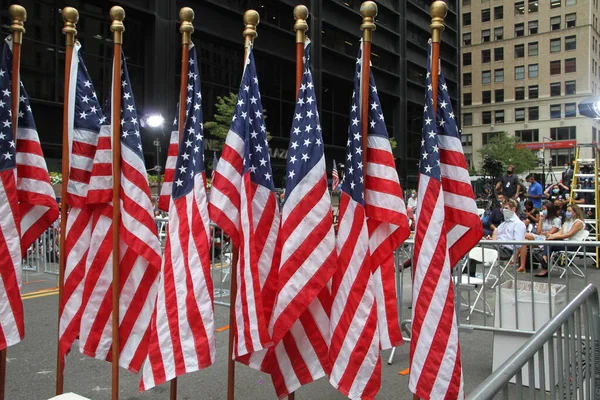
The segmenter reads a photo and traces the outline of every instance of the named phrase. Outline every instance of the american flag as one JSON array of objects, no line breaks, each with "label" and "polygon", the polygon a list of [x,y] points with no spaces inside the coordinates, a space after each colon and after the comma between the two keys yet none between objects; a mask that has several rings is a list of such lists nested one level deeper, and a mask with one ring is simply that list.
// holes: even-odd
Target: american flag
[{"label": "american flag", "polygon": [[[413,311],[410,356],[410,372],[409,389],[421,398],[464,398],[464,393],[457,325],[454,307],[454,292],[451,267],[479,241],[482,235],[482,228],[476,213],[476,208],[463,153],[443,74],[439,73],[437,119],[433,108],[431,70],[431,42],[430,44],[427,67],[426,89],[421,147],[420,172],[416,231],[415,235],[413,293]],[[457,218],[462,218],[459,224]]]},{"label": "american flag", "polygon": [[69,120],[69,141],[70,167],[67,191],[67,198],[62,201],[69,205],[65,242],[66,260],[62,301],[60,305],[59,336],[59,345],[61,356],[65,356],[79,333],[86,262],[91,239],[92,223],[92,210],[85,204],[100,128],[100,121],[103,115],[96,93],[80,52],[81,47],[78,43],[74,45],[72,62],[70,67]]},{"label": "american flag", "polygon": [[318,115],[315,92],[310,69],[310,43],[306,41],[304,57],[306,67],[300,86],[292,124],[286,172],[286,198],[282,210],[282,218],[280,234],[281,260],[278,276],[277,298],[270,324],[273,340],[276,345],[269,358],[270,370],[278,397],[282,398],[300,387],[328,374],[330,370],[330,363],[328,358],[330,293],[327,285],[336,267],[337,261],[333,223],[331,216],[331,202],[328,188],[323,139]]},{"label": "american flag", "polygon": [[[275,194],[265,126],[256,70],[252,49],[249,49],[234,115],[212,184],[209,207],[210,217],[230,238],[239,251],[239,259],[236,267],[237,279],[237,295],[235,299],[235,319],[233,327],[235,331],[234,358],[252,354],[273,345],[268,330],[268,326],[275,296],[278,264],[276,246],[280,218]],[[249,356],[242,361],[258,369],[263,360],[254,360]]]},{"label": "american flag", "polygon": [[218,164],[218,158],[217,153],[215,150],[213,153],[213,156],[211,168],[212,172],[211,173],[211,183],[214,178],[216,168]]},{"label": "american flag", "polygon": [[336,192],[338,190],[339,182],[339,177],[337,168],[335,160],[333,160],[332,179],[332,189],[331,187],[332,192]]},{"label": "american flag", "polygon": [[158,202],[158,208],[163,211],[168,212],[171,199],[173,179],[174,178],[176,162],[178,157],[179,145],[179,134],[178,130],[177,117],[176,117],[172,128],[168,150],[166,163],[164,171],[163,182],[161,186],[161,190]]},{"label": "american flag", "polygon": [[[408,220],[382,111],[373,75],[370,75],[369,93],[361,93],[369,96],[369,128],[367,142],[367,149],[363,149],[360,121],[362,45],[356,65],[345,168],[340,205],[340,220],[337,244],[338,256],[338,267],[332,279],[331,344],[329,353],[332,364],[330,383],[349,398],[374,398],[380,387],[381,375],[380,350],[399,345],[402,341],[397,316],[393,252],[409,235]],[[367,151],[366,182],[363,177],[363,151]]]},{"label": "american flag", "polygon": [[103,118],[88,193],[87,202],[95,204],[94,226],[87,260],[80,334],[80,351],[89,356],[110,361],[112,338],[112,197],[112,154],[111,147],[112,123],[121,124],[121,160],[117,160],[121,165],[120,205],[121,209],[120,244],[120,283],[121,289],[119,306],[120,366],[137,373],[146,357],[152,316],[158,288],[157,282],[161,264],[161,251],[153,215],[153,209],[144,161],[136,109],[124,55],[122,53],[121,90],[121,100],[122,112],[120,121],[113,121],[112,97],[104,110],[107,117]]},{"label": "american flag", "polygon": [[176,164],[172,197],[170,204],[168,229],[158,294],[153,321],[147,360],[144,366],[140,389],[146,390],[179,376],[211,366],[215,359],[215,348],[213,302],[213,288],[210,272],[210,223],[208,215],[205,179],[202,103],[199,71],[195,47],[191,47],[188,61],[190,74],[187,85],[186,120],[182,121],[184,128]]},{"label": "american flag", "polygon": [[0,120],[0,203],[0,232],[2,236],[0,243],[0,256],[4,263],[0,271],[0,325],[0,351],[21,341],[24,336],[24,324],[23,309],[20,292],[21,276],[21,258],[28,248],[58,217],[58,208],[50,182],[46,165],[40,144],[27,94],[21,82],[20,93],[14,94],[19,97],[18,123],[16,130],[16,139],[13,131],[11,103],[12,57],[12,40],[9,36],[5,41],[0,62]]}]

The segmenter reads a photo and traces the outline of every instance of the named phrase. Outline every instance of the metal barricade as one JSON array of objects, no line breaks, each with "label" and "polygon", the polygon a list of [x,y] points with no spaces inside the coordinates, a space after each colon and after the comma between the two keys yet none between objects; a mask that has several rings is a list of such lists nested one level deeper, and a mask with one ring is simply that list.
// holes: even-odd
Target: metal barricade
[{"label": "metal barricade", "polygon": [[[600,398],[600,321],[598,292],[596,287],[589,284],[555,316],[542,327],[522,346],[473,391],[467,396],[469,400],[489,400],[501,392],[502,399],[533,399],[538,398],[591,400]],[[544,388],[548,388],[549,396],[548,398]],[[528,385],[523,384],[526,376]],[[546,386],[546,376],[550,379]],[[509,385],[512,380],[516,385]]]}]

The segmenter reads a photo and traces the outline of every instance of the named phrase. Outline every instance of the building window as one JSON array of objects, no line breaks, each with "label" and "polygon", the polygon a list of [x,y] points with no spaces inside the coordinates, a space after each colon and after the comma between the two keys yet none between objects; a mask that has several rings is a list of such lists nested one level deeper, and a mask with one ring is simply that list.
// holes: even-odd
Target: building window
[{"label": "building window", "polygon": [[550,129],[550,136],[552,140],[572,140],[576,139],[576,126],[570,126],[568,127],[558,127]]},{"label": "building window", "polygon": [[485,71],[482,71],[482,84],[490,84],[491,82],[491,71],[489,70]]},{"label": "building window", "polygon": [[573,81],[566,81],[565,84],[565,95],[572,95],[576,94],[576,81],[572,80]]},{"label": "building window", "polygon": [[514,11],[515,15],[524,15],[525,13],[525,6],[524,1],[517,1],[519,2],[515,2]]},{"label": "building window", "polygon": [[577,2],[577,0],[566,0],[566,3],[565,1],[566,6],[568,6],[575,5]]},{"label": "building window", "polygon": [[504,47],[494,48],[494,61],[502,61],[504,57]]},{"label": "building window", "polygon": [[494,40],[498,41],[503,39],[503,27],[498,27],[494,28]]},{"label": "building window", "polygon": [[539,120],[539,107],[537,106],[533,107],[529,107],[528,110],[528,120],[531,121]]},{"label": "building window", "polygon": [[551,39],[550,42],[550,52],[553,53],[560,52],[561,50],[561,38],[557,38],[555,39]]},{"label": "building window", "polygon": [[485,145],[489,144],[494,137],[497,137],[499,133],[497,132],[484,132],[482,135],[482,144]]},{"label": "building window", "polygon": [[463,116],[463,126],[472,126],[472,113],[464,113]]},{"label": "building window", "polygon": [[551,30],[559,30],[561,27],[561,17],[559,16],[555,16],[550,18],[550,24]]},{"label": "building window", "polygon": [[551,160],[553,166],[560,167],[566,164],[570,164],[575,157],[575,148],[567,148],[565,149],[550,149]]},{"label": "building window", "polygon": [[514,74],[515,76],[515,80],[523,80],[525,77],[525,67],[523,66],[517,66],[516,65]]},{"label": "building window", "polygon": [[539,74],[539,71],[538,64],[529,64],[528,67],[528,78],[537,78]]},{"label": "building window", "polygon": [[538,21],[537,20],[533,21],[528,22],[528,30],[530,35],[539,33],[538,32]]},{"label": "building window", "polygon": [[553,119],[560,119],[562,115],[562,105],[560,104],[552,104],[554,105],[550,105],[550,118]]},{"label": "building window", "polygon": [[485,50],[482,50],[481,53],[481,62],[483,63],[487,63],[491,62],[491,50],[489,49]]},{"label": "building window", "polygon": [[481,34],[482,40],[483,43],[490,42],[491,40],[491,33],[490,29],[485,29],[487,30],[482,30]]},{"label": "building window", "polygon": [[494,123],[504,123],[504,110],[496,110],[494,113]]},{"label": "building window", "polygon": [[529,99],[537,99],[539,96],[539,89],[538,85],[532,85],[528,87],[528,91]]},{"label": "building window", "polygon": [[524,44],[514,45],[514,58],[523,58],[525,55],[525,48]]},{"label": "building window", "polygon": [[524,100],[525,98],[525,87],[516,87],[515,90],[515,100]]},{"label": "building window", "polygon": [[486,125],[491,124],[492,120],[492,115],[491,111],[486,111],[482,112],[482,124]]},{"label": "building window", "polygon": [[565,59],[565,73],[569,73],[576,72],[576,59],[574,58],[568,58],[570,59]]},{"label": "building window", "polygon": [[502,103],[504,100],[504,89],[496,89],[494,93],[495,99],[495,103]]},{"label": "building window", "polygon": [[524,30],[525,32],[524,23],[517,23],[519,24],[515,24],[515,36],[518,37],[524,36]]},{"label": "building window", "polygon": [[551,0],[551,8],[557,8],[561,7],[561,0]]},{"label": "building window", "polygon": [[538,54],[538,42],[530,42],[532,43],[528,43],[528,56],[537,56]]},{"label": "building window", "polygon": [[490,9],[488,8],[486,9],[482,9],[481,12],[481,21],[484,22],[489,22],[491,18],[491,16]]},{"label": "building window", "polygon": [[472,85],[472,73],[468,72],[470,73],[463,73],[463,84],[464,86],[468,86]]},{"label": "building window", "polygon": [[565,118],[574,117],[578,116],[577,115],[577,107],[576,103],[569,103],[565,104]]},{"label": "building window", "polygon": [[533,13],[538,12],[538,0],[528,0],[528,11],[529,13]]},{"label": "building window", "polygon": [[550,61],[550,74],[553,75],[560,75],[561,73],[561,62],[560,60]]},{"label": "building window", "polygon": [[576,25],[576,13],[570,13],[572,14],[568,14],[565,16],[566,28],[574,28]]},{"label": "building window", "polygon": [[504,82],[504,69],[495,69],[494,74],[494,81],[497,82]]},{"label": "building window", "polygon": [[485,104],[490,104],[491,102],[491,91],[489,90],[485,90],[487,91],[482,91],[482,103]]},{"label": "building window", "polygon": [[576,39],[576,35],[571,35],[573,36],[569,36],[565,37],[565,50],[575,50],[577,45]]},{"label": "building window", "polygon": [[472,56],[470,52],[468,53],[463,53],[463,66],[467,66],[471,65],[472,61]]},{"label": "building window", "polygon": [[463,93],[463,105],[466,106],[472,105],[472,93]]},{"label": "building window", "polygon": [[463,146],[471,146],[472,144],[472,134],[462,134],[461,137],[461,141]]},{"label": "building window", "polygon": [[463,6],[470,6],[471,4],[471,0],[463,0],[462,3]]},{"label": "building window", "polygon": [[463,26],[470,26],[471,24],[471,13],[469,12],[467,13],[463,13]]},{"label": "building window", "polygon": [[521,142],[538,142],[539,140],[539,130],[537,129],[530,129],[526,130],[519,130],[515,131],[515,135],[520,141]]},{"label": "building window", "polygon": [[471,34],[472,33],[464,33],[463,36],[463,43],[465,46],[470,45],[471,45],[471,39],[472,41]]},{"label": "building window", "polygon": [[525,121],[525,109],[523,108],[519,108],[515,109],[515,121],[517,122],[521,122]]},{"label": "building window", "polygon": [[560,96],[561,94],[561,83],[559,82],[555,82],[550,84],[550,96],[553,97]]},{"label": "building window", "polygon": [[499,20],[503,19],[503,6],[497,6],[495,7],[494,8],[494,18],[495,20]]}]

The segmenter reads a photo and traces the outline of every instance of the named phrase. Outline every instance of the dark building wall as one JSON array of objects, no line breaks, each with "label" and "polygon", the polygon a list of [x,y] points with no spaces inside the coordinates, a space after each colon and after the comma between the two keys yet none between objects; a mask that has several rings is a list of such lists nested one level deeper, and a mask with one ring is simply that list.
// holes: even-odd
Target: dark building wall
[{"label": "dark building wall", "polygon": [[[161,113],[168,121],[174,116],[179,84],[180,52],[180,37],[177,20],[180,7],[189,6],[196,11],[194,39],[202,66],[203,105],[207,122],[214,116],[216,97],[237,91],[242,70],[242,13],[253,7],[262,15],[255,47],[263,104],[268,113],[267,126],[272,136],[271,148],[282,149],[272,159],[276,173],[282,177],[295,98],[293,8],[298,1],[288,0],[126,0],[115,2],[100,0],[20,0],[29,12],[23,49],[22,78],[31,98],[42,143],[51,168],[59,171],[62,115],[64,60],[64,37],[60,31],[63,25],[60,9],[66,5],[76,7],[80,12],[78,30],[84,56],[99,97],[104,99],[110,84],[112,49],[109,8],[117,3],[126,9],[124,48],[139,115]],[[426,49],[430,31],[429,0],[378,0],[379,12],[373,40],[372,64],[389,133],[396,138],[398,146],[395,152],[400,176],[407,186],[415,187],[424,90]],[[310,9],[309,35],[313,43],[312,66],[329,168],[332,159],[343,160],[349,120],[348,111],[351,95],[354,64],[361,35],[360,0],[306,0],[304,4]],[[442,47],[442,65],[453,99],[457,98],[457,27],[456,0],[450,0]],[[169,134],[142,130],[148,169],[157,162],[152,140],[160,137],[165,150]],[[8,6],[16,1],[1,0],[2,30],[6,34],[9,23]],[[161,165],[167,155],[162,154]]]}]

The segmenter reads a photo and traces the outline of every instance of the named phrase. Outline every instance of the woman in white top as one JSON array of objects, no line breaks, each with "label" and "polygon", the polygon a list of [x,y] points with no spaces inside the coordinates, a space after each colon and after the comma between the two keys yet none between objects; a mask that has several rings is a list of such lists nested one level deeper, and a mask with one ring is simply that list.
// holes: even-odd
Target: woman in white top
[{"label": "woman in white top", "polygon": [[[537,224],[535,233],[528,233],[524,236],[526,240],[547,240],[548,235],[554,234],[561,229],[561,219],[557,213],[557,209],[551,201],[545,201],[542,206],[539,216],[539,221]],[[517,270],[517,272],[525,272],[526,268],[524,264],[525,260],[523,260],[520,266]]]},{"label": "woman in white top", "polygon": [[[560,231],[552,234],[547,235],[547,240],[580,241],[584,240],[585,234],[585,226],[583,210],[578,206],[574,204],[570,204],[567,208],[565,221]],[[542,266],[542,272],[534,276],[537,277],[544,277],[548,275],[547,262],[551,257],[553,251],[558,251],[563,250],[572,251],[576,250],[579,246],[554,245],[550,246],[546,246],[544,258],[546,262]]]},{"label": "woman in white top", "polygon": [[410,196],[407,203],[407,207],[411,209],[412,209],[413,212],[416,211],[417,203],[417,195],[415,191],[411,191]]}]

